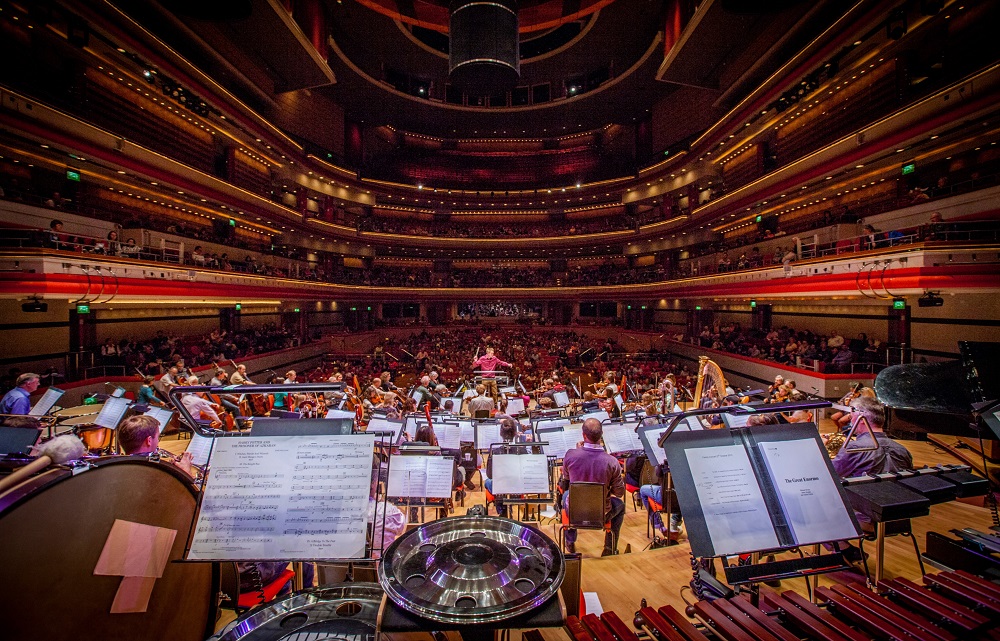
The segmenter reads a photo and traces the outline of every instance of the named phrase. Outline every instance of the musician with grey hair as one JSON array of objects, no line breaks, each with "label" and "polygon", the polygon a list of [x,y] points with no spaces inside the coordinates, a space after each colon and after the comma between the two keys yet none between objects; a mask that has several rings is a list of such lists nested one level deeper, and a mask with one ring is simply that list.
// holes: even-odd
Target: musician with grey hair
[{"label": "musician with grey hair", "polygon": [[[835,470],[842,478],[897,471],[912,468],[913,462],[911,453],[902,445],[884,434],[885,413],[883,405],[875,398],[860,396],[851,402],[856,439],[842,448],[832,462]],[[878,445],[876,449],[867,451],[854,451],[873,447],[873,443]]]},{"label": "musician with grey hair", "polygon": [[40,381],[39,375],[34,373],[22,373],[16,380],[15,387],[6,393],[0,403],[0,414],[19,415],[27,415],[31,409],[30,394],[34,392],[39,387]]}]

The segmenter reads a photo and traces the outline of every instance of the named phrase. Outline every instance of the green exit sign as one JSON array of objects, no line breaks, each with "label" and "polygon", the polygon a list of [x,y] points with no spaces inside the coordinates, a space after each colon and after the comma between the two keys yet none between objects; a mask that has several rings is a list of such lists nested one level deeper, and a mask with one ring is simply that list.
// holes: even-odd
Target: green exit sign
[{"label": "green exit sign", "polygon": [[90,308],[88,304],[78,304],[75,311],[79,314],[90,314]]},{"label": "green exit sign", "polygon": [[235,310],[238,311],[239,311],[243,308],[242,307],[241,303],[237,303],[235,306]]},{"label": "green exit sign", "polygon": [[906,175],[914,173],[916,169],[916,164],[912,162],[911,163],[907,163],[902,166],[902,175]]},{"label": "green exit sign", "polygon": [[696,312],[697,311],[699,311],[703,308],[700,306],[701,305],[695,307]]},{"label": "green exit sign", "polygon": [[237,225],[236,221],[233,219],[229,219],[229,223],[231,227],[236,227]]},{"label": "green exit sign", "polygon": [[750,303],[750,305],[751,309],[755,309],[757,306],[757,304],[755,300],[751,300]]},{"label": "green exit sign", "polygon": [[296,313],[298,313],[300,312],[300,308],[296,307],[293,311]]},{"label": "green exit sign", "polygon": [[755,219],[756,224],[757,223],[761,223],[762,221],[762,215],[757,215]]},{"label": "green exit sign", "polygon": [[906,305],[906,304],[905,300],[894,300],[893,303],[893,309],[905,309]]},{"label": "green exit sign", "polygon": [[81,178],[80,174],[78,171],[67,169],[66,174],[66,178],[71,181],[80,182]]}]

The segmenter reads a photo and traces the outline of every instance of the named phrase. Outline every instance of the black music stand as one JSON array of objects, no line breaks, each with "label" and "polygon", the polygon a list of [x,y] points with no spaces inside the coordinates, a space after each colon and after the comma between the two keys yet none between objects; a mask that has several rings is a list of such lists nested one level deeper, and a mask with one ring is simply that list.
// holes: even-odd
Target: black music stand
[{"label": "black music stand", "polygon": [[[815,426],[811,424],[769,425],[675,433],[674,428],[685,416],[711,413],[744,412],[746,408],[731,406],[680,413],[671,417],[668,427],[657,440],[671,466],[676,495],[685,519],[693,557],[707,559],[749,554],[752,560],[770,550],[783,550],[859,537],[861,530]],[[726,579],[733,585],[747,584],[755,600],[760,581],[807,576],[848,568],[841,553],[751,565],[725,566]],[[811,528],[815,523],[804,518],[814,499],[821,495],[830,507],[823,528]],[[799,476],[789,471],[803,462],[824,461]],[[782,411],[787,404],[801,410],[805,404],[815,406],[821,402],[769,405],[767,410]],[[801,487],[816,494],[795,493]]]},{"label": "black music stand", "polygon": [[[553,486],[552,482],[553,472],[552,460],[546,457],[547,480],[548,487],[547,492],[535,492],[505,493],[497,492],[494,484],[494,496],[504,496],[504,503],[508,506],[518,506],[520,510],[520,518],[513,519],[519,521],[528,521],[531,514],[531,506],[538,506],[550,504],[553,499]],[[491,460],[497,454],[510,454],[513,449],[515,454],[536,455],[544,456],[542,447],[548,443],[540,442],[530,443],[501,443],[491,444],[490,451]],[[494,459],[493,468],[495,482],[497,467]],[[538,519],[539,523],[541,518],[539,510]],[[531,494],[536,496],[527,496]]]}]

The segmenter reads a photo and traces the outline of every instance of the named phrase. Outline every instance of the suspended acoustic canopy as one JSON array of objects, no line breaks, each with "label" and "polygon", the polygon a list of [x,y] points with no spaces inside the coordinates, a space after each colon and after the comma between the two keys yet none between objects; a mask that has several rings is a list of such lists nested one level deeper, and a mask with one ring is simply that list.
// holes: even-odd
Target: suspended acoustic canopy
[{"label": "suspended acoustic canopy", "polygon": [[486,91],[513,87],[520,77],[518,4],[516,0],[452,0],[449,7],[450,27],[449,79],[451,83],[467,91]]}]

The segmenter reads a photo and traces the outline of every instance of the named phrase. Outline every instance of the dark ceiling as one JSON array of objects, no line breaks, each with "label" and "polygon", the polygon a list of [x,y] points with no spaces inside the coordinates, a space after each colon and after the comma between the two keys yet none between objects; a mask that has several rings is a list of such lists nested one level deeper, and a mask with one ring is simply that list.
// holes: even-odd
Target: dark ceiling
[{"label": "dark ceiling", "polygon": [[[670,113],[669,100],[677,94],[697,105],[712,105],[712,109],[684,110],[687,119],[699,119],[676,129],[690,132],[706,129],[845,10],[844,4],[832,1],[739,3],[702,0],[683,39],[666,52],[663,32],[675,7],[693,5],[686,0],[524,0],[521,4],[522,23],[551,26],[521,36],[536,38],[556,29],[556,22],[577,22],[579,34],[550,53],[522,60],[520,86],[532,91],[531,104],[515,106],[517,99],[501,90],[490,96],[463,96],[448,95],[448,57],[412,36],[413,22],[440,26],[444,0],[322,0],[329,36],[327,50],[311,58],[299,50],[309,39],[292,24],[284,34],[272,26],[283,8],[280,0],[227,0],[239,8],[236,20],[193,18],[189,0],[182,12],[176,5],[183,0],[161,0],[175,27],[150,19],[152,3],[112,0],[120,6],[130,7],[144,25],[182,51],[191,49],[190,35],[199,40],[203,52],[220,58],[223,67],[239,70],[242,77],[216,78],[236,95],[272,95],[285,110],[316,98],[301,114],[313,118],[329,99],[342,107],[345,119],[369,127],[388,125],[400,130],[442,138],[544,137],[642,121],[654,113]],[[544,87],[549,96],[535,95],[533,88]],[[407,21],[390,18],[395,11]],[[296,94],[292,100],[280,93]]]}]

